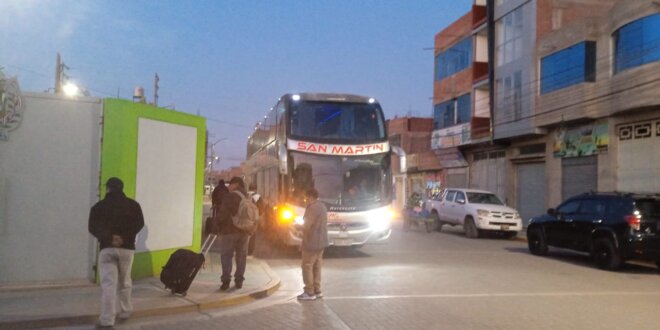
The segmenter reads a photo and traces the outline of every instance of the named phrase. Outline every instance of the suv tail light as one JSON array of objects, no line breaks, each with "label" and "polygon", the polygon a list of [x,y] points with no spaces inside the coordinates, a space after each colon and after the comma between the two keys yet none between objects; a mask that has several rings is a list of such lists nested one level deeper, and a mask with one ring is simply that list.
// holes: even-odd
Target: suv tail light
[{"label": "suv tail light", "polygon": [[624,217],[626,221],[630,226],[632,229],[636,230],[640,230],[641,216],[636,210],[633,215],[627,215]]}]

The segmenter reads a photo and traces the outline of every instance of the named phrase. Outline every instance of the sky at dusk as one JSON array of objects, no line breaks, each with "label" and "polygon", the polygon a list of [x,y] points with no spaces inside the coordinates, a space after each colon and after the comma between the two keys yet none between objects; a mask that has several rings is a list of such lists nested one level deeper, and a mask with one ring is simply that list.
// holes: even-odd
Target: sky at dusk
[{"label": "sky at dusk", "polygon": [[443,0],[377,1],[373,0],[299,1],[198,1],[188,0],[166,1],[0,0],[0,65],[7,76],[17,76],[23,91],[42,92],[54,86],[56,53],[60,53],[72,80],[88,89],[92,96],[131,99],[135,86],[143,86],[148,103],[153,101],[153,80],[155,72],[160,76],[158,105],[206,117],[211,142],[224,138],[215,148],[221,159],[216,169],[237,165],[245,156],[247,138],[253,127],[282,94],[293,92],[344,92],[374,97],[379,100],[387,118],[407,115],[430,116],[432,109],[433,77],[433,50],[434,35],[470,10],[473,0]]}]

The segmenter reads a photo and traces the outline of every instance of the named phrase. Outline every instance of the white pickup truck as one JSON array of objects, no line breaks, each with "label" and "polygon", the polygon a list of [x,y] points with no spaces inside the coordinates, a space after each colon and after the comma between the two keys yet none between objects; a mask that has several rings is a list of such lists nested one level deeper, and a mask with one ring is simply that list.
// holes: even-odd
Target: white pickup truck
[{"label": "white pickup truck", "polygon": [[507,237],[512,238],[516,236],[518,231],[522,230],[522,221],[518,212],[514,209],[504,205],[493,192],[471,189],[459,189],[447,188],[440,194],[425,202],[425,208],[435,219],[437,230],[441,230],[442,226],[446,224],[452,226],[459,225],[463,226],[466,236],[470,238],[478,238],[486,231],[503,232]]}]

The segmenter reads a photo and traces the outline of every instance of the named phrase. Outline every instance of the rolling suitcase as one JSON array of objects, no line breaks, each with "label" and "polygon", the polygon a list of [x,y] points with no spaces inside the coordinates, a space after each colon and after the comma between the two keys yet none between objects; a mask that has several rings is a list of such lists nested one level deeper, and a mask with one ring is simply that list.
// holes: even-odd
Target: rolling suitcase
[{"label": "rolling suitcase", "polygon": [[160,281],[164,284],[166,289],[170,290],[174,294],[180,294],[185,296],[191,284],[199,270],[205,262],[205,257],[218,235],[209,235],[202,246],[200,253],[196,253],[186,249],[178,249],[172,254],[163,269],[160,275]]}]

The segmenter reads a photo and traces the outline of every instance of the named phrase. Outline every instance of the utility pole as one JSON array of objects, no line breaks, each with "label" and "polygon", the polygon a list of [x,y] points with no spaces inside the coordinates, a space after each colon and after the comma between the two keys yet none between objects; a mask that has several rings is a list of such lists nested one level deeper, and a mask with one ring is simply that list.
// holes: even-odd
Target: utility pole
[{"label": "utility pole", "polygon": [[65,69],[69,69],[69,67],[65,64],[62,62],[60,53],[58,51],[56,59],[55,82],[54,90],[56,94],[58,94],[62,93],[62,88],[64,80],[64,78],[68,78],[64,72]]},{"label": "utility pole", "polygon": [[155,73],[154,82],[154,106],[157,107],[158,105],[158,91],[159,87],[158,85],[159,81],[159,77],[157,73]]},{"label": "utility pole", "polygon": [[56,94],[57,94],[61,93],[61,89],[62,85],[61,81],[62,73],[62,68],[61,57],[59,53],[57,53],[56,61],[55,80],[54,90]]}]

